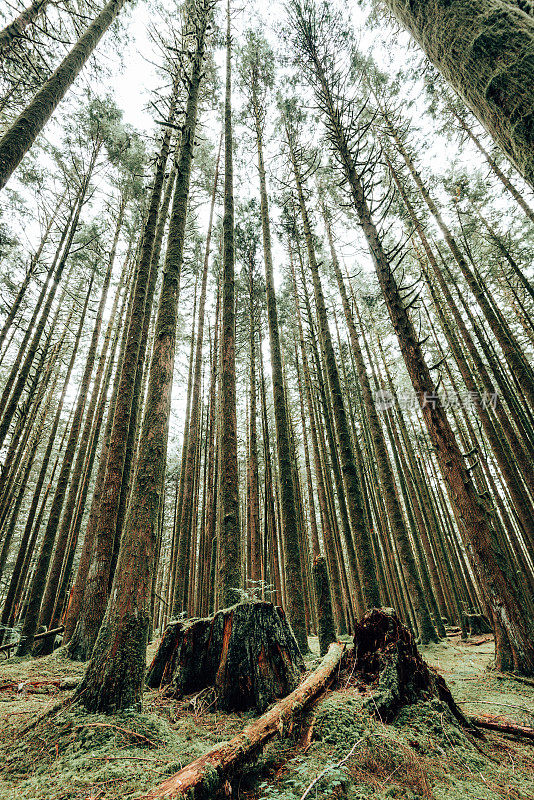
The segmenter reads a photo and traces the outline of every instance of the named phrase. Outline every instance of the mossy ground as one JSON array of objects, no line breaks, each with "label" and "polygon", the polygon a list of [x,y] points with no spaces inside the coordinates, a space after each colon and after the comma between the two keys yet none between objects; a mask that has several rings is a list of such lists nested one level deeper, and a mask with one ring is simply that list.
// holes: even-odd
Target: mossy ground
[{"label": "mossy ground", "polygon": [[[235,784],[234,795],[242,800],[300,800],[309,785],[326,769],[307,797],[358,800],[396,798],[433,798],[437,800],[532,800],[534,796],[534,746],[489,731],[481,741],[466,734],[441,703],[433,701],[404,708],[392,725],[382,724],[362,708],[362,698],[352,686],[328,694],[317,703],[289,739],[272,741],[256,764]],[[42,693],[18,691],[17,686],[26,681],[48,681],[81,676],[82,666],[68,661],[58,652],[42,659],[0,661],[0,688],[16,680],[0,692],[0,764],[0,800],[112,800],[138,797],[215,744],[239,732],[250,719],[250,714],[222,714],[214,710],[209,693],[177,704],[155,691],[146,692],[144,713],[127,713],[112,716],[90,715],[70,706],[56,711],[21,737],[19,732],[38,714],[69,695],[46,683],[39,687]],[[534,686],[511,678],[502,678],[487,669],[492,657],[492,642],[465,644],[456,637],[424,649],[424,657],[442,672],[463,710],[469,714],[499,716],[528,726],[534,723]],[[336,766],[354,748],[352,754],[342,765]]]}]

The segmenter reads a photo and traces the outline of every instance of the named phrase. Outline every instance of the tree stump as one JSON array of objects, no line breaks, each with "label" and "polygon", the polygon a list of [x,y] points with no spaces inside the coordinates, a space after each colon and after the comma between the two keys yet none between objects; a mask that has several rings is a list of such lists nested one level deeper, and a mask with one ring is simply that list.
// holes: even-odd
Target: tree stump
[{"label": "tree stump", "polygon": [[487,618],[482,614],[471,611],[464,615],[465,626],[468,630],[470,636],[473,636],[483,634],[489,634],[493,632],[492,628]]},{"label": "tree stump", "polygon": [[304,670],[304,663],[296,642],[282,609],[265,602],[239,603],[208,618],[174,622],[168,626],[148,672],[147,685],[153,688],[167,686],[169,693],[178,698],[211,686],[214,687],[218,707],[226,711],[254,709],[262,713],[272,701],[286,696],[295,689]]},{"label": "tree stump", "polygon": [[363,704],[383,721],[391,721],[403,705],[436,698],[444,702],[464,727],[472,728],[456,704],[443,678],[424,661],[419,652],[413,636],[406,626],[402,624],[394,610],[389,608],[375,608],[366,613],[354,631],[354,648],[347,653],[344,671],[351,675],[351,681],[368,687],[373,691]]}]

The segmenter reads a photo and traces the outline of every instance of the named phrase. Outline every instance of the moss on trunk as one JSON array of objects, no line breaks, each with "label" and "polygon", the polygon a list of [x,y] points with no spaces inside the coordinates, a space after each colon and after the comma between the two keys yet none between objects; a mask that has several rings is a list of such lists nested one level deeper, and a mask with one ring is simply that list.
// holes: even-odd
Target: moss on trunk
[{"label": "moss on trunk", "polygon": [[534,186],[534,108],[532,96],[534,81],[534,20],[516,4],[502,0],[386,0],[388,7],[420,44],[427,56],[449,82],[459,93],[491,135],[504,150],[530,184]]}]

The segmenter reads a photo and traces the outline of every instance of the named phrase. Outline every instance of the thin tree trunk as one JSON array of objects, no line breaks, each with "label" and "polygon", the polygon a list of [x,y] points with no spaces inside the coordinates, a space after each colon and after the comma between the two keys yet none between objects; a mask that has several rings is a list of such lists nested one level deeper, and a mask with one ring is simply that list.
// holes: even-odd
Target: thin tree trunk
[{"label": "thin tree trunk", "polygon": [[339,445],[339,452],[350,522],[356,546],[356,554],[362,591],[365,603],[368,608],[380,606],[380,597],[370,537],[364,516],[361,492],[358,477],[335,356],[328,324],[327,314],[304,196],[301,177],[294,143],[286,123],[286,133],[298,196],[308,254],[308,260],[311,271],[320,330],[319,337],[328,375],[334,418]]},{"label": "thin tree trunk", "polygon": [[[40,605],[45,589],[45,583],[53,550],[59,512],[60,493],[58,493],[58,501],[55,508],[53,502],[50,512],[49,519],[42,542],[30,589],[30,593],[19,644],[17,650],[17,656],[26,655],[31,652],[34,637],[37,631]],[[69,379],[79,344],[92,287],[92,279],[91,281],[81,316],[67,375]],[[59,422],[59,417],[64,397],[67,390],[67,381],[65,381],[62,395],[56,415],[57,424]],[[68,465],[68,459],[65,452],[63,458],[63,463]],[[50,451],[53,445],[53,438],[49,437],[49,444]],[[70,440],[74,417],[70,427],[69,438]],[[56,420],[53,427],[57,430]]]},{"label": "thin tree trunk", "polygon": [[394,126],[388,121],[389,131],[411,174],[425,202],[443,234],[445,240],[469,287],[476,299],[503,353],[511,371],[521,388],[532,409],[534,409],[534,382],[531,370],[507,326],[503,325],[489,303],[479,282],[472,272],[456,241],[424,183]]},{"label": "thin tree trunk", "polygon": [[[51,215],[36,251],[32,257],[25,276],[13,303],[10,308],[0,332],[0,349],[9,330],[18,312],[26,293],[28,287],[37,267],[45,245],[48,241],[49,235],[65,196],[67,190],[65,190]],[[30,329],[34,326],[29,325]]]},{"label": "thin tree trunk", "polygon": [[234,217],[231,86],[231,55],[230,0],[227,2],[226,60],[226,87],[224,121],[225,178],[224,187],[222,310],[221,361],[220,451],[220,496],[219,501],[221,510],[218,549],[218,574],[217,578],[219,602],[224,607],[232,605],[238,598],[242,583],[242,561],[239,516],[239,488],[237,442],[235,351],[235,287],[234,264]]},{"label": "thin tree trunk", "polygon": [[[182,459],[181,492],[182,496],[177,503],[176,535],[178,544],[175,556],[174,570],[175,580],[173,614],[178,614],[187,608],[186,597],[186,559],[188,550],[187,542],[191,535],[191,527],[194,481],[194,465],[199,439],[201,413],[200,404],[202,369],[202,353],[206,297],[213,219],[218,182],[220,155],[222,143],[221,139],[215,169],[202,275],[198,314],[198,323],[194,364],[191,351],[190,366],[192,373],[192,388],[190,404],[190,413],[186,422]],[[192,337],[192,349],[195,341]]]},{"label": "thin tree trunk", "polygon": [[356,366],[365,411],[367,415],[372,442],[374,447],[377,470],[386,508],[388,521],[395,541],[406,577],[408,589],[414,608],[420,639],[423,644],[438,640],[427,605],[424,590],[418,575],[415,561],[396,490],[395,481],[384,436],[376,408],[360,346],[356,328],[349,305],[347,294],[334,246],[330,217],[323,198],[322,208],[330,249],[333,268],[340,293]]},{"label": "thin tree trunk", "polygon": [[493,157],[487,151],[479,138],[461,115],[455,111],[451,105],[447,102],[447,108],[457,121],[462,129],[484,156],[492,171],[502,183],[525,213],[532,223],[534,223],[534,211],[528,204],[522,195],[507,177],[498,165]]},{"label": "thin tree trunk", "polygon": [[262,110],[259,104],[253,76],[251,76],[255,135],[256,140],[260,189],[260,201],[265,272],[267,313],[268,322],[277,454],[280,474],[281,510],[282,534],[287,561],[284,565],[287,590],[286,602],[288,617],[300,649],[304,652],[308,650],[303,601],[303,577],[300,568],[296,506],[293,482],[290,478],[293,453],[290,448],[288,424],[285,405],[279,323],[274,279],[269,206],[263,148]]},{"label": "thin tree trunk", "polygon": [[256,334],[253,265],[251,262],[249,268],[250,315],[249,324],[249,353],[250,391],[249,426],[248,461],[249,469],[248,477],[249,481],[248,530],[248,542],[250,550],[250,571],[248,575],[248,579],[256,589],[261,578],[261,541],[259,495],[259,476],[257,442],[257,431],[256,418],[257,414],[256,395],[256,347],[255,338]]},{"label": "thin tree trunk", "polygon": [[0,31],[0,62],[22,35],[27,26],[34,22],[38,16],[44,9],[49,0],[33,0],[33,2],[26,8],[9,24]]},{"label": "thin tree trunk", "polygon": [[53,276],[53,281],[40,315],[39,321],[36,326],[23,363],[19,370],[17,379],[3,413],[0,425],[0,447],[3,445],[23,391],[44,330],[70,251],[79,222],[81,213],[99,150],[99,144],[95,144],[87,172],[83,179],[82,186],[75,205],[75,210],[70,225],[70,230],[66,225],[63,235],[67,238]]}]

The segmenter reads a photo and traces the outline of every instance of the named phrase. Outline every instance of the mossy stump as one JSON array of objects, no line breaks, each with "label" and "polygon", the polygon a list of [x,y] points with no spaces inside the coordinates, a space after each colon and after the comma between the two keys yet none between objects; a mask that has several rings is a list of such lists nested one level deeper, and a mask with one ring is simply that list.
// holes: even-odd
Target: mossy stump
[{"label": "mossy stump", "polygon": [[369,687],[373,693],[364,700],[364,705],[384,722],[391,721],[403,706],[436,698],[447,704],[453,714],[465,728],[472,728],[456,704],[443,678],[424,661],[419,652],[413,635],[399,619],[395,611],[389,608],[374,608],[367,612],[356,626],[354,633],[354,648],[347,654],[344,672],[349,672],[352,682]]},{"label": "mossy stump", "polygon": [[464,615],[465,626],[468,631],[470,636],[493,633],[492,628],[487,618],[482,614],[470,612]]},{"label": "mossy stump", "polygon": [[218,707],[225,711],[254,709],[259,712],[264,711],[270,703],[287,695],[296,688],[304,670],[304,663],[295,639],[282,609],[266,602],[240,603],[208,618],[173,622],[167,628],[147,675],[147,685],[153,688],[168,687],[168,692],[178,698],[210,687],[214,688]]}]

